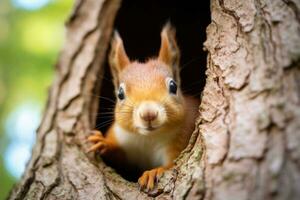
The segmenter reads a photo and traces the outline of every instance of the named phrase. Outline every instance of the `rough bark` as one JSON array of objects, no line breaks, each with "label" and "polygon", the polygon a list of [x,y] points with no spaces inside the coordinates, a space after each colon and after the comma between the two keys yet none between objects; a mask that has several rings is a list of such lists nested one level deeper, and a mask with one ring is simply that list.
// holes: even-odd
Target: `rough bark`
[{"label": "rough bark", "polygon": [[66,25],[67,29],[66,42],[59,59],[56,70],[55,80],[51,88],[43,120],[37,134],[37,141],[32,153],[32,157],[20,182],[11,192],[10,199],[149,199],[154,197],[162,199],[297,199],[300,195],[300,2],[296,0],[211,0],[211,23],[207,29],[207,40],[205,44],[208,54],[206,87],[203,92],[199,118],[196,122],[196,128],[189,145],[177,160],[174,168],[166,173],[155,191],[150,194],[141,193],[136,184],[123,179],[101,161],[85,153],[87,145],[84,141],[88,133],[95,125],[97,108],[99,99],[89,94],[97,94],[100,88],[106,52],[113,27],[114,17],[120,5],[121,0],[78,0],[69,21]]}]

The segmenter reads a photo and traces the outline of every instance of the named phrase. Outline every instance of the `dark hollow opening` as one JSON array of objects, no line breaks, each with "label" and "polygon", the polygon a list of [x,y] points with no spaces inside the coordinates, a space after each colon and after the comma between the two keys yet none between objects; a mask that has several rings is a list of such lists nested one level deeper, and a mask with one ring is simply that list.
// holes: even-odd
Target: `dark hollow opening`
[{"label": "dark hollow opening", "polygon": [[[184,94],[194,96],[200,98],[201,91],[203,90],[205,82],[206,59],[207,55],[203,50],[203,43],[206,38],[206,28],[210,21],[210,6],[209,1],[202,1],[190,0],[166,0],[162,1],[158,0],[124,0],[115,20],[115,28],[120,34],[123,40],[126,52],[131,60],[145,61],[147,58],[157,56],[160,46],[160,33],[164,24],[169,20],[176,29],[176,34],[177,40],[181,53],[181,88]],[[109,127],[113,118],[113,114],[109,115],[108,112],[112,112],[114,105],[113,101],[115,101],[114,91],[111,74],[106,60],[105,67],[105,71],[101,89],[101,96],[97,119],[97,128],[104,133]],[[130,169],[126,170],[120,166],[114,166],[110,163],[106,163],[112,167],[126,179],[135,182],[142,173],[137,169]]]}]

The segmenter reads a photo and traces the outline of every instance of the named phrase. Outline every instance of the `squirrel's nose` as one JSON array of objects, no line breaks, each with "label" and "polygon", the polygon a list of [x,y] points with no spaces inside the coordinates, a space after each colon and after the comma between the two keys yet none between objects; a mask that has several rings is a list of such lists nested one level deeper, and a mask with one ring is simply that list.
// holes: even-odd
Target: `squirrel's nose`
[{"label": "squirrel's nose", "polygon": [[156,111],[152,111],[148,110],[142,113],[140,113],[140,117],[145,121],[149,122],[153,121],[157,118],[158,114],[158,112]]}]

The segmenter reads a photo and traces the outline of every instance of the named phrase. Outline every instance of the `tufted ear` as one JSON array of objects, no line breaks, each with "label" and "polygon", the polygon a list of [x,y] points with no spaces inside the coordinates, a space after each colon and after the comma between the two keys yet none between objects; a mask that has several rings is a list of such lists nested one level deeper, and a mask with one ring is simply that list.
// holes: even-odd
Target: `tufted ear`
[{"label": "tufted ear", "polygon": [[116,31],[115,30],[111,43],[111,48],[109,56],[109,63],[113,78],[116,89],[117,88],[119,84],[119,74],[126,66],[130,64],[130,61],[125,51],[123,44],[123,42],[118,32]]},{"label": "tufted ear", "polygon": [[162,32],[161,33],[161,44],[158,59],[168,65],[171,69],[173,73],[175,81],[179,82],[179,70],[180,56],[180,52],[178,46],[176,42],[176,32],[174,27],[168,22],[163,28]]}]

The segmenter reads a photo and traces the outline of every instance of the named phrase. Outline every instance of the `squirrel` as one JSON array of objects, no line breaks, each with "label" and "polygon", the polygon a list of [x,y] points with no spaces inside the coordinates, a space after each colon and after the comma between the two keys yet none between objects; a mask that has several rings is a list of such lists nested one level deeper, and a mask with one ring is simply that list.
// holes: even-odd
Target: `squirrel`
[{"label": "squirrel", "polygon": [[180,53],[175,36],[175,28],[168,22],[163,28],[161,32],[161,44],[158,57],[154,59],[149,59],[146,63],[141,63],[137,61],[130,61],[125,51],[122,40],[119,34],[115,31],[111,44],[111,48],[109,56],[109,63],[117,98],[114,113],[114,121],[104,136],[103,134],[99,131],[92,131],[93,134],[89,136],[87,140],[94,143],[87,152],[98,151],[101,156],[109,155],[109,159],[115,159],[123,167],[127,163],[138,167],[144,171],[138,180],[141,189],[149,191],[153,190],[155,186],[155,182],[159,180],[163,173],[174,165],[173,161],[187,145],[191,134],[194,129],[195,119],[197,115],[199,102],[195,98],[183,96],[180,86],[179,65],[180,57]]}]

